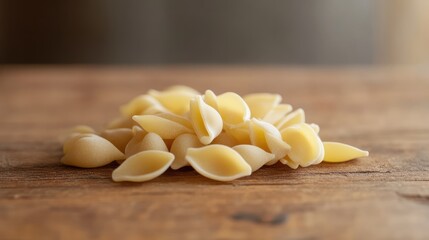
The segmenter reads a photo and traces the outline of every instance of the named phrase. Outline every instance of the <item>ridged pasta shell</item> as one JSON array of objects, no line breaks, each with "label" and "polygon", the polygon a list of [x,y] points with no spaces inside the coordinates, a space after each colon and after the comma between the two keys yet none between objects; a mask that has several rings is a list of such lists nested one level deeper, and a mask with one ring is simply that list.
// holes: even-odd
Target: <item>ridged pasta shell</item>
[{"label": "ridged pasta shell", "polygon": [[211,143],[215,137],[219,135],[222,130],[223,126],[223,122],[221,117],[219,113],[212,107],[207,104],[203,101],[201,96],[198,96],[190,102],[190,116],[193,128],[201,143],[206,145]]},{"label": "ridged pasta shell", "polygon": [[264,118],[269,111],[270,111],[275,107],[280,104],[282,98],[279,94],[261,93],[257,93],[253,94],[249,94],[243,97],[244,100],[247,104],[250,109],[251,113],[251,117],[257,118],[260,119]]},{"label": "ridged pasta shell", "polygon": [[282,119],[275,125],[280,131],[286,128],[295,124],[304,123],[305,121],[305,114],[303,110],[303,109],[300,108],[292,112],[287,115]]},{"label": "ridged pasta shell", "polygon": [[292,106],[288,104],[280,104],[276,106],[266,114],[262,120],[269,123],[274,124],[278,122],[283,118],[284,118],[286,114],[290,113],[292,110]]},{"label": "ridged pasta shell", "polygon": [[335,142],[323,142],[325,152],[324,159],[323,161],[328,162],[343,162],[362,157],[367,157],[369,154],[369,152],[360,149],[346,144]]},{"label": "ridged pasta shell", "polygon": [[120,107],[120,110],[123,116],[130,118],[132,116],[141,114],[146,110],[151,107],[155,106],[159,106],[161,105],[158,100],[156,100],[153,96],[147,95],[140,95],[132,100],[128,103],[127,104]]},{"label": "ridged pasta shell", "polygon": [[275,158],[275,154],[269,153],[260,148],[256,146],[250,145],[238,145],[233,147],[233,149],[239,153],[243,158],[251,167],[253,172],[257,170],[267,163]]},{"label": "ridged pasta shell", "polygon": [[217,96],[217,104],[218,108],[217,109],[222,118],[224,123],[233,125],[241,123],[246,121],[250,119],[250,110],[245,101],[241,97],[241,96],[235,93],[231,92],[227,92]]},{"label": "ridged pasta shell", "polygon": [[143,151],[150,150],[168,151],[168,149],[162,138],[158,135],[154,133],[150,132],[141,137],[140,132],[128,143],[128,144],[125,149],[125,157],[128,158],[133,155]]},{"label": "ridged pasta shell", "polygon": [[109,129],[105,130],[100,133],[100,136],[106,139],[112,143],[117,148],[122,152],[124,153],[125,152],[125,148],[133,136],[134,135],[132,130],[128,128],[119,128],[115,129]]},{"label": "ridged pasta shell", "polygon": [[154,132],[160,136],[164,139],[173,139],[180,135],[184,133],[191,133],[193,132],[191,123],[187,119],[177,115],[169,113],[162,113],[154,115],[136,115],[132,117],[142,128],[148,132]]},{"label": "ridged pasta shell", "polygon": [[296,124],[284,129],[281,133],[283,140],[288,143],[291,147],[288,157],[294,162],[298,163],[301,167],[306,167],[311,165],[320,163],[323,159],[324,155],[324,150],[322,142],[318,136],[310,125],[305,123],[299,123],[301,124]]},{"label": "ridged pasta shell", "polygon": [[237,140],[233,137],[225,132],[221,132],[212,142],[212,144],[218,144],[225,145],[231,147],[232,147],[239,144]]},{"label": "ridged pasta shell", "polygon": [[267,164],[271,165],[275,163],[286,155],[290,150],[290,146],[282,140],[280,132],[271,124],[261,121],[257,119],[253,118],[250,125],[250,139],[252,144],[261,148],[266,151],[274,154],[275,158]]},{"label": "ridged pasta shell", "polygon": [[182,134],[175,139],[172,144],[170,151],[172,153],[175,155],[175,159],[173,163],[171,164],[171,168],[175,170],[185,166],[188,166],[189,164],[186,159],[186,155],[188,148],[196,148],[204,146],[199,140],[197,136],[193,134]]},{"label": "ridged pasta shell", "polygon": [[223,145],[214,144],[199,148],[189,148],[187,152],[186,159],[198,173],[208,178],[220,181],[231,181],[240,177],[249,176],[252,172],[250,165],[245,161],[241,155],[231,148]]},{"label": "ridged pasta shell", "polygon": [[194,93],[186,91],[178,91],[174,90],[166,91],[159,92],[159,91],[152,90],[148,92],[150,93],[149,94],[159,101],[163,106],[173,113],[180,115],[181,115],[189,111],[189,104],[191,99],[192,99],[196,96]]},{"label": "ridged pasta shell", "polygon": [[63,164],[73,166],[85,168],[89,168],[100,167],[108,164],[115,160],[124,159],[124,154],[119,150],[109,141],[101,137],[94,134],[84,134],[83,136],[77,137],[72,141],[68,145],[65,149],[65,154],[61,161]]},{"label": "ridged pasta shell", "polygon": [[165,172],[170,166],[174,159],[174,155],[168,152],[156,150],[148,150],[136,154],[127,159],[117,168],[113,171],[112,176],[113,181],[118,182],[124,181],[137,182],[142,182],[151,180],[159,176]]}]

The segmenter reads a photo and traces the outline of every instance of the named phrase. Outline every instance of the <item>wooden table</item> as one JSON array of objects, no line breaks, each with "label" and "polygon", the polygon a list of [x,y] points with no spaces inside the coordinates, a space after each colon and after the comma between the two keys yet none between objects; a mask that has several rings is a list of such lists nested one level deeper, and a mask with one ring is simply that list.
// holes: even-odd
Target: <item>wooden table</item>
[{"label": "wooden table", "polygon": [[[429,71],[423,69],[320,69],[265,67],[238,67],[234,68],[210,67],[129,68],[113,67],[36,67],[2,66],[0,70],[0,239],[123,239],[269,239],[429,239]],[[226,183],[209,180],[188,169],[176,171],[170,170],[155,180],[144,183],[113,183],[110,176],[115,164],[96,169],[81,169],[60,165],[59,160],[62,154],[58,136],[67,129],[77,124],[100,126],[117,115],[119,106],[138,94],[146,92],[150,88],[161,89],[172,84],[186,84],[201,90],[209,88],[216,92],[235,91],[241,94],[253,92],[278,92],[284,96],[284,101],[306,110],[308,121],[320,124],[322,139],[345,142],[370,151],[370,157],[341,164],[325,164],[292,170],[281,164],[263,168],[249,177]]]}]

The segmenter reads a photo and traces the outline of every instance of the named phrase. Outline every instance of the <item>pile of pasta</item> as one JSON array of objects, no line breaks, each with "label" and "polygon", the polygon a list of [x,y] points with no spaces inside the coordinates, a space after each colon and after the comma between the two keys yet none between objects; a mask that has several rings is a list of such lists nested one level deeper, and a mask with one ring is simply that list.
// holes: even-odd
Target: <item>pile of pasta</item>
[{"label": "pile of pasta", "polygon": [[84,168],[100,167],[116,161],[120,165],[112,172],[112,179],[117,182],[124,181],[141,182],[153,179],[161,175],[169,168],[176,170],[189,165],[204,177],[220,181],[229,181],[246,176],[266,165],[272,165],[279,162],[293,169],[318,164],[323,161],[328,162],[342,162],[361,157],[368,156],[368,152],[349,145],[336,142],[322,142],[319,136],[319,126],[313,123],[306,123],[304,110],[300,109],[293,110],[291,105],[282,103],[282,98],[279,94],[263,93],[250,94],[242,97],[234,92],[228,92],[218,95],[208,89],[203,95],[194,89],[184,86],[173,86],[163,91],[150,90],[147,94],[138,96],[120,108],[122,116],[111,122],[106,129],[96,132],[93,128],[86,126],[77,126],[63,143],[64,157],[60,160],[64,164]]}]

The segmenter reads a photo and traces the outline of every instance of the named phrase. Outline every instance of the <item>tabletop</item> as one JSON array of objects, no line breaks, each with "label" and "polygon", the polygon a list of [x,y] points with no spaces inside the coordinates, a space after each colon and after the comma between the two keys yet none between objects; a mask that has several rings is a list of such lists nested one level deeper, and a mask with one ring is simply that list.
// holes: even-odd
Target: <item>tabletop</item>
[{"label": "tabletop", "polygon": [[[237,66],[233,67],[211,66],[126,67],[92,66],[1,66],[0,74],[0,239],[427,239],[429,232],[429,75],[428,69],[400,68],[322,68]],[[293,170],[282,164],[264,167],[250,176],[229,182],[217,182],[203,177],[191,169],[169,170],[160,177],[146,183],[113,183],[111,173],[116,164],[94,169],[80,169],[59,164],[62,153],[59,136],[76,124],[86,124],[94,127],[101,126],[119,114],[118,108],[135,96],[151,89],[162,89],[175,84],[189,85],[201,91],[211,89],[218,93],[232,91],[242,94],[254,92],[274,92],[283,95],[283,101],[305,110],[307,122],[319,123],[321,140],[342,142],[370,151],[370,157],[339,164],[324,163],[310,167]]]}]

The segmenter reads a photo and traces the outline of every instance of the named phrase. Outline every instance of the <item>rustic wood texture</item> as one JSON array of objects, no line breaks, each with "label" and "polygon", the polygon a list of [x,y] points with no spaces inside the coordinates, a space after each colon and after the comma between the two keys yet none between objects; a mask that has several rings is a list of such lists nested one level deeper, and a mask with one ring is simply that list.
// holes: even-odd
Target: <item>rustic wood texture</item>
[{"label": "rustic wood texture", "polygon": [[[429,71],[420,69],[323,69],[252,67],[229,68],[213,67],[124,68],[102,67],[13,67],[0,67],[0,239],[123,239],[271,239],[427,239],[429,224]],[[281,164],[263,168],[249,177],[227,183],[216,182],[205,178],[190,169],[175,171],[170,170],[155,180],[144,183],[113,183],[110,176],[115,164],[96,169],[81,169],[60,165],[59,160],[62,154],[58,136],[77,123],[99,127],[118,114],[118,107],[136,95],[145,92],[150,88],[161,89],[172,84],[186,84],[201,90],[209,88],[216,92],[235,91],[241,94],[253,92],[278,92],[284,96],[284,101],[305,109],[308,121],[320,124],[322,139],[345,142],[370,151],[370,157],[340,164],[325,164],[292,170]]]}]

